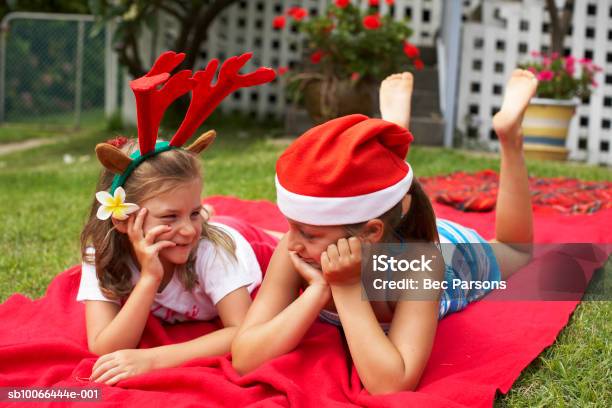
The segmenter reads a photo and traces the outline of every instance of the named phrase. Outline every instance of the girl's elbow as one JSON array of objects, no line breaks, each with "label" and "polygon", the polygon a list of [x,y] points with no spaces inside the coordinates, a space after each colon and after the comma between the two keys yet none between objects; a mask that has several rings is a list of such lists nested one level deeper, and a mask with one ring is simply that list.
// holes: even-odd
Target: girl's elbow
[{"label": "girl's elbow", "polygon": [[100,356],[107,354],[113,351],[114,350],[109,351],[107,347],[105,347],[101,344],[98,342],[91,342],[89,343],[88,344],[88,348],[91,353]]},{"label": "girl's elbow", "polygon": [[383,395],[401,392],[406,391],[414,391],[417,384],[402,384],[396,383],[398,384],[380,384],[379,386],[367,387],[366,386],[366,390],[372,395]]},{"label": "girl's elbow", "polygon": [[420,378],[417,376],[412,375],[406,376],[391,375],[389,376],[378,376],[378,378],[370,384],[364,384],[364,386],[371,395],[381,395],[409,391],[414,391],[418,386]]},{"label": "girl's elbow", "polygon": [[249,359],[242,356],[238,353],[235,353],[232,348],[232,365],[235,371],[240,375],[244,375],[252,371],[256,368]]},{"label": "girl's elbow", "polygon": [[88,348],[91,353],[100,356],[111,353],[122,349],[96,338],[95,340],[88,341]]},{"label": "girl's elbow", "polygon": [[236,358],[233,354],[232,356],[232,365],[235,371],[241,376],[246,374],[250,371],[245,363],[244,359]]},{"label": "girl's elbow", "polygon": [[369,387],[365,387],[368,392],[372,395],[383,395],[390,394],[407,391],[415,391],[417,383],[410,383],[402,384],[404,383],[395,382],[386,384],[382,383],[377,385],[374,385]]},{"label": "girl's elbow", "polygon": [[236,337],[232,343],[231,347],[232,365],[235,371],[242,375],[246,374],[251,371],[255,367],[251,367],[248,360],[247,352],[241,343],[240,338]]}]

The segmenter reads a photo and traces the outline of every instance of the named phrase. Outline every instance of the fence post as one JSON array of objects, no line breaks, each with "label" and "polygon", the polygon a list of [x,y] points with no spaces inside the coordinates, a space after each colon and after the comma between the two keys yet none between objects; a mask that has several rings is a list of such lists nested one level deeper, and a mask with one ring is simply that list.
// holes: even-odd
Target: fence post
[{"label": "fence post", "polygon": [[106,24],[105,33],[105,115],[107,118],[116,113],[118,102],[118,88],[117,84],[119,76],[117,58],[117,53],[113,50],[112,39],[116,25],[115,21],[111,21]]},{"label": "fence post", "polygon": [[6,18],[3,18],[0,24],[0,124],[4,123],[5,119],[5,69],[6,47],[6,37],[8,30],[8,21],[6,21]]},{"label": "fence post", "polygon": [[84,21],[79,19],[78,24],[77,44],[76,55],[76,73],[75,96],[75,127],[77,130],[80,126],[81,118],[82,93],[83,61],[84,33]]},{"label": "fence post", "polygon": [[441,67],[441,71],[446,70],[446,75],[445,82],[440,82],[440,90],[446,85],[447,89],[444,95],[446,99],[443,104],[444,108],[444,117],[446,121],[444,133],[444,147],[452,147],[454,134],[457,120],[457,108],[458,86],[460,59],[459,51],[461,46],[461,5],[457,2],[448,2],[443,5],[443,18],[444,26],[442,30],[442,40],[444,43],[444,60],[445,66]]}]

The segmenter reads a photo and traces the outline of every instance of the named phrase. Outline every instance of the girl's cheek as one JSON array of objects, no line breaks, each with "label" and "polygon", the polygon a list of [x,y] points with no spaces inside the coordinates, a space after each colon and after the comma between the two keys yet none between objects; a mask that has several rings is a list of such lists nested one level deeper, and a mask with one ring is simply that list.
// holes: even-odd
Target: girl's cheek
[{"label": "girl's cheek", "polygon": [[307,250],[310,258],[318,261],[322,252],[326,249],[319,245],[314,245],[314,246],[311,244],[307,246]]}]

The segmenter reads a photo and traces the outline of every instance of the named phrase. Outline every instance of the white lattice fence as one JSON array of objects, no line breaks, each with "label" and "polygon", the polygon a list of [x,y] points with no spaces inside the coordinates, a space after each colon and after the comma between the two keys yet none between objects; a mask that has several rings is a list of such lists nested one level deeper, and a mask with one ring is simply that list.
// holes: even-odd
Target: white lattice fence
[{"label": "white lattice fence", "polygon": [[[481,23],[469,23],[464,24],[457,127],[469,133],[476,134],[479,140],[495,145],[496,138],[491,128],[491,117],[501,106],[503,87],[513,69],[521,62],[529,60],[531,51],[545,51],[550,41],[548,13],[545,9],[543,0],[524,0],[520,2],[486,1],[483,6]],[[566,51],[579,58],[590,58],[604,70],[597,78],[599,85],[588,101],[579,106],[571,125],[567,146],[570,150],[570,158],[595,163],[612,164],[612,150],[610,146],[612,135],[611,125],[612,111],[612,0],[576,0],[571,32],[565,39]]]},{"label": "white lattice fence", "polygon": [[[467,117],[471,117],[472,129],[481,141],[496,145],[495,137],[491,129],[491,118],[501,105],[503,86],[517,63],[527,60],[531,51],[541,51],[549,44],[548,17],[542,0],[525,0],[517,2],[485,0],[481,9],[482,23],[465,22],[464,28],[457,118],[457,126],[464,131],[469,129]],[[612,27],[612,0],[575,0],[572,34],[567,37],[565,42],[568,52],[577,57],[591,58],[605,70],[598,78],[600,85],[587,103],[579,107],[571,126],[568,144],[573,159],[586,160],[591,163],[612,163],[611,135],[612,101]],[[197,67],[203,67],[210,58],[224,58],[252,50],[255,56],[245,69],[250,70],[257,66],[292,67],[302,59],[302,46],[296,34],[272,29],[272,19],[292,6],[302,6],[312,14],[320,13],[332,0],[243,0],[226,10],[215,22],[209,31],[209,39],[201,51]],[[421,46],[433,46],[442,15],[443,0],[396,0],[391,12],[396,19],[410,18],[414,33],[411,41]],[[267,85],[239,91],[221,105],[224,111],[238,111],[262,117],[269,115],[279,117],[285,113],[286,101],[281,81],[276,81]],[[145,55],[150,54],[151,60],[162,51],[170,48],[177,31],[176,23],[170,16],[161,16],[157,39],[143,38]],[[481,0],[463,0],[464,20],[477,9]],[[124,117],[135,116],[129,112],[131,95],[128,90],[125,94]],[[389,13],[389,6],[381,0],[381,13]],[[362,7],[366,7],[368,0],[361,0]]]}]

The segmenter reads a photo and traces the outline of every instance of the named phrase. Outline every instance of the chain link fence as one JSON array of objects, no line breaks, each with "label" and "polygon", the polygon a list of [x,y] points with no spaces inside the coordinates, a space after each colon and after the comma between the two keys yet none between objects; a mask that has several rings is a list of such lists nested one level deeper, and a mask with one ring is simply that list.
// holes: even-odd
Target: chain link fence
[{"label": "chain link fence", "polygon": [[102,119],[104,114],[105,84],[105,43],[106,29],[96,30],[93,16],[83,15],[15,12],[5,16],[1,23],[0,56],[0,125],[25,125],[43,128],[47,127],[78,128],[82,122]]}]

